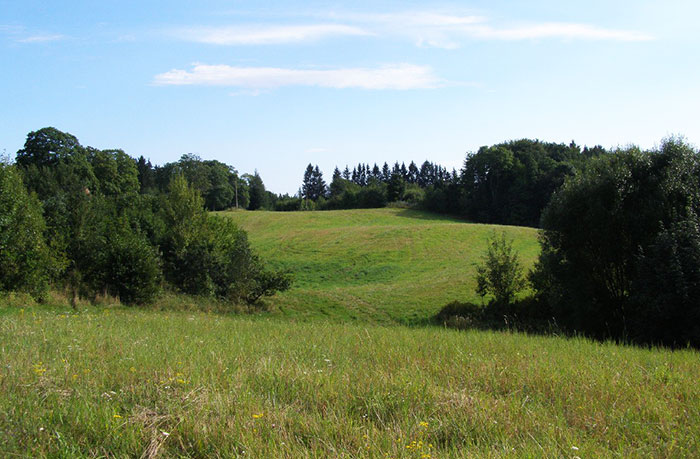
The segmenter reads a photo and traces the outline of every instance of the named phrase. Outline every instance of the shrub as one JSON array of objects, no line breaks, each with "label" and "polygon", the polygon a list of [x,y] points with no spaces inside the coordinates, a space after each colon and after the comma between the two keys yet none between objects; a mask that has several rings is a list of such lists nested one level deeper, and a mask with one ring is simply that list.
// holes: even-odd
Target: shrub
[{"label": "shrub", "polygon": [[21,176],[14,166],[10,166],[0,163],[0,291],[25,291],[40,299],[48,288],[49,276],[53,262],[44,239],[45,224],[43,219],[41,205],[35,195],[30,195],[23,184]]},{"label": "shrub", "polygon": [[155,300],[160,291],[160,284],[162,276],[158,257],[154,249],[149,243],[146,237],[132,230],[124,220],[114,225],[105,239],[106,264],[103,268],[104,282],[103,288],[109,293],[120,298],[121,302],[127,304],[141,304],[150,303]]},{"label": "shrub", "polygon": [[525,281],[518,255],[512,247],[512,240],[507,239],[504,231],[498,238],[495,234],[489,239],[487,252],[482,259],[482,264],[477,266],[477,285],[476,292],[483,297],[489,294],[493,295],[496,304],[507,305],[512,303],[516,295],[525,285]]},{"label": "shrub", "polygon": [[165,265],[166,279],[182,292],[199,295],[215,296],[222,299],[255,303],[263,296],[268,296],[289,287],[290,279],[288,273],[271,271],[265,268],[258,256],[253,253],[245,231],[240,228],[229,218],[207,215],[202,206],[201,198],[182,176],[175,176],[170,185],[170,191],[164,199],[161,217],[166,228],[161,244]]},{"label": "shrub", "polygon": [[567,181],[553,197],[543,214],[540,238],[542,251],[531,278],[540,298],[548,302],[559,322],[571,330],[602,338],[617,338],[674,345],[700,341],[697,330],[698,258],[700,239],[697,228],[700,205],[700,155],[679,139],[667,139],[658,151],[644,152],[632,148],[593,160],[589,167]]}]

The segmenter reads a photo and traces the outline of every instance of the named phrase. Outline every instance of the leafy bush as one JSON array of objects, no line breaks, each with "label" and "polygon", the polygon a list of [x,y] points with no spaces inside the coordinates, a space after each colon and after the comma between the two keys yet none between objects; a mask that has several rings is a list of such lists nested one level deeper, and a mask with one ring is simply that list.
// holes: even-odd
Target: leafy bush
[{"label": "leafy bush", "polygon": [[700,237],[695,229],[700,208],[700,157],[690,146],[676,139],[667,139],[658,151],[644,152],[632,148],[593,160],[588,168],[567,181],[554,196],[543,214],[541,238],[542,251],[531,278],[540,298],[549,303],[558,321],[570,329],[603,338],[612,337],[667,344],[700,343],[697,324],[698,260],[696,256]]},{"label": "leafy bush", "polygon": [[165,264],[166,279],[181,291],[189,294],[208,295],[228,300],[255,303],[263,296],[269,296],[290,286],[290,276],[286,273],[267,270],[258,256],[253,253],[247,238],[247,233],[228,218],[207,215],[202,206],[201,198],[182,176],[174,176],[170,186],[170,191],[163,201],[161,216],[167,229],[161,242]]},{"label": "leafy bush", "polygon": [[54,262],[51,257],[44,239],[45,224],[42,215],[41,205],[35,195],[30,195],[23,185],[21,176],[14,166],[10,166],[0,163],[0,291],[8,291],[12,290],[29,292],[36,297],[40,297],[47,292],[50,272]]},{"label": "leafy bush", "polygon": [[477,265],[477,285],[476,292],[482,297],[489,294],[493,295],[495,303],[505,305],[512,303],[516,295],[525,285],[525,281],[518,255],[512,247],[512,240],[507,239],[504,231],[498,238],[495,234],[489,239],[487,252],[482,259],[482,264]]}]

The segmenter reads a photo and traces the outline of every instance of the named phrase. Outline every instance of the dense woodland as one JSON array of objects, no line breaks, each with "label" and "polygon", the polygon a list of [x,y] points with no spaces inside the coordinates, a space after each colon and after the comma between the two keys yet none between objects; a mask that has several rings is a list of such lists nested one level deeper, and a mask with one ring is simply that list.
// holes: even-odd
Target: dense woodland
[{"label": "dense woodland", "polygon": [[[289,287],[289,274],[269,270],[249,246],[246,233],[230,221],[208,215],[205,206],[222,199],[217,188],[221,177],[236,186],[237,174],[216,161],[206,163],[186,157],[179,163],[158,168],[153,176],[145,174],[142,160],[136,161],[120,150],[101,150],[82,146],[76,137],[52,128],[45,128],[29,134],[23,149],[17,152],[15,165],[4,164],[0,169],[0,215],[0,289],[27,291],[41,299],[51,285],[68,289],[74,301],[78,296],[89,298],[102,294],[115,295],[127,304],[152,302],[163,287],[184,293],[209,296],[235,302],[256,303],[261,297]],[[255,175],[239,198],[250,203],[255,197]],[[186,177],[201,179],[198,186],[212,186],[208,193],[202,193],[191,185]],[[202,170],[207,176],[192,175]]]},{"label": "dense woodland", "polygon": [[528,277],[533,297],[521,301],[494,299],[484,311],[551,323],[571,332],[638,342],[700,347],[700,154],[680,139],[667,139],[655,150],[642,151],[635,147],[608,151],[599,146],[591,148],[522,139],[486,147],[467,155],[459,172],[430,162],[373,166],[365,164],[335,170],[328,184],[317,166],[308,164],[297,196],[279,196],[266,191],[259,173],[240,175],[236,169],[218,161],[205,161],[193,155],[183,155],[179,161],[155,167],[143,157],[134,160],[121,150],[101,150],[82,146],[74,136],[49,127],[30,133],[12,165],[8,161],[0,167],[0,290],[25,290],[40,298],[51,286],[68,289],[74,297],[110,293],[126,303],[148,303],[164,288],[251,304],[290,285],[290,273],[271,271],[249,246],[246,233],[230,221],[209,215],[206,211],[234,208],[281,210],[315,210],[382,207],[392,203],[456,215],[470,221],[540,227],[541,254],[538,263]]}]

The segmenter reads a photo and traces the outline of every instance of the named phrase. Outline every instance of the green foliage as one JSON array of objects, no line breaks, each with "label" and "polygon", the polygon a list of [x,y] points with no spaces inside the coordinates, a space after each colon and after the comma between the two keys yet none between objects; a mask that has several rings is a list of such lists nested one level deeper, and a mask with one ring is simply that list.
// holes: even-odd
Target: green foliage
[{"label": "green foliage", "polygon": [[407,185],[403,194],[403,200],[411,204],[417,204],[423,201],[425,197],[425,191],[416,184]]},{"label": "green foliage", "polygon": [[692,345],[696,347],[700,346],[700,270],[700,219],[695,215],[691,215],[687,218],[673,223],[671,227],[662,229],[652,244],[638,256],[639,269],[632,284],[630,303],[630,333],[634,339],[665,343],[677,346]]},{"label": "green foliage", "polygon": [[263,296],[268,296],[289,287],[289,276],[285,273],[278,273],[265,270],[261,260],[251,250],[246,233],[231,220],[208,216],[202,206],[202,200],[197,190],[189,185],[183,175],[179,174],[172,179],[168,194],[163,200],[161,215],[166,229],[161,244],[166,279],[181,291],[190,294],[214,296],[228,300],[255,303]]},{"label": "green foliage", "polygon": [[406,184],[404,179],[400,173],[392,173],[387,187],[387,202],[394,202],[402,200],[406,188]]},{"label": "green foliage", "polygon": [[24,148],[18,151],[16,159],[17,164],[22,167],[36,166],[37,167],[51,167],[57,165],[60,161],[73,154],[75,150],[81,148],[77,138],[71,134],[62,132],[52,127],[47,127],[36,131],[30,132],[27,137]]},{"label": "green foliage", "polygon": [[95,228],[87,234],[83,242],[84,251],[81,260],[83,262],[79,269],[84,283],[83,288],[90,288],[89,294],[106,293],[119,298],[123,304],[144,304],[153,302],[160,292],[162,275],[158,255],[145,236],[131,228],[128,221],[123,218],[111,218],[105,216],[98,222],[99,228]]},{"label": "green foliage", "polygon": [[[480,148],[478,152],[467,156],[461,175],[464,198],[463,202],[455,195],[455,189],[442,198],[447,202],[451,200],[451,205],[444,205],[448,212],[459,208],[470,219],[481,222],[519,225],[538,226],[541,213],[555,189],[562,184],[565,177],[573,174],[577,167],[585,162],[589,156],[581,155],[580,148],[573,143],[569,146],[524,139]],[[433,205],[436,210],[440,210],[437,206]]]},{"label": "green foliage", "polygon": [[249,200],[247,210],[255,210],[267,207],[267,196],[264,184],[259,174],[255,171],[254,175],[247,175],[246,177],[248,185]]},{"label": "green foliage", "polygon": [[160,291],[162,276],[158,254],[146,235],[138,227],[136,219],[131,219],[129,213],[120,212],[114,200],[99,196],[86,196],[77,210],[81,215],[80,222],[71,238],[68,250],[70,264],[67,277],[70,286],[84,297],[93,299],[100,294],[107,294],[117,297],[125,304],[141,304],[153,302]]},{"label": "green foliage", "polygon": [[302,188],[301,190],[303,198],[313,200],[311,201],[316,201],[323,197],[325,197],[327,193],[327,188],[321,172],[317,164],[315,167],[309,164],[306,169],[304,175]]},{"label": "green foliage", "polygon": [[247,208],[249,201],[248,183],[239,176],[235,168],[215,160],[203,160],[195,154],[186,154],[181,157],[179,161],[165,164],[161,167],[152,168],[145,160],[139,160],[139,179],[142,184],[142,189],[148,189],[150,182],[162,192],[167,192],[171,179],[178,174],[182,174],[186,179],[200,194],[203,198],[204,204],[208,210],[221,210],[234,207],[239,208]]},{"label": "green foliage", "polygon": [[99,150],[88,148],[89,159],[95,176],[99,184],[99,191],[106,196],[118,196],[123,198],[130,199],[140,191],[137,163],[122,150]]},{"label": "green foliage", "polygon": [[26,291],[39,298],[46,293],[51,269],[54,263],[44,239],[45,222],[42,216],[41,204],[35,195],[30,195],[25,188],[20,174],[15,167],[0,163],[0,291]]},{"label": "green foliage", "polygon": [[292,197],[285,195],[276,200],[274,210],[279,211],[297,211],[302,210],[302,199],[297,197]]},{"label": "green foliage", "polygon": [[291,275],[287,272],[278,272],[266,269],[258,256],[254,254],[249,244],[246,232],[241,229],[230,219],[215,217],[209,217],[207,224],[207,239],[211,246],[211,266],[205,268],[210,274],[214,287],[215,294],[220,298],[238,301],[242,300],[250,304],[255,304],[262,296],[270,296],[279,291],[287,290],[291,284]]},{"label": "green foliage", "polygon": [[525,281],[517,252],[513,248],[513,240],[507,238],[506,232],[502,232],[500,236],[492,235],[488,242],[487,253],[483,256],[481,264],[476,266],[476,278],[477,282],[476,293],[482,297],[489,295],[493,295],[495,303],[505,305],[512,303],[517,293],[525,287]]},{"label": "green foliage", "polygon": [[[695,246],[693,229],[700,207],[700,161],[697,153],[681,141],[668,138],[657,151],[643,153],[633,147],[593,161],[588,168],[570,179],[553,197],[543,216],[542,253],[532,280],[541,297],[553,307],[558,321],[570,328],[596,336],[624,338],[670,344],[688,336],[695,308],[682,306],[688,304],[683,292],[693,292],[699,283],[691,257]],[[674,324],[674,339],[664,331],[644,325],[644,317],[660,321],[664,317]],[[680,304],[686,315],[679,315],[669,290],[683,287],[678,291]],[[682,237],[680,228],[687,228],[688,232]],[[644,285],[655,286],[653,292]],[[691,342],[700,343],[699,336]]]},{"label": "green foliage", "polygon": [[[100,150],[81,146],[76,137],[52,128],[45,128],[28,135],[24,148],[17,153],[17,161],[27,188],[38,195],[41,203],[28,194],[14,168],[3,170],[3,196],[7,210],[3,213],[0,257],[4,259],[0,289],[46,291],[49,274],[54,274],[53,280],[70,288],[74,305],[79,296],[95,299],[99,294],[111,294],[127,304],[152,302],[160,291],[162,277],[183,292],[235,301],[257,302],[260,298],[290,286],[289,274],[266,269],[262,261],[250,249],[245,232],[232,223],[210,218],[204,208],[217,209],[248,203],[249,190],[253,207],[275,205],[270,192],[266,192],[259,175],[247,176],[247,183],[239,179],[234,169],[217,161],[204,161],[193,155],[185,155],[177,162],[156,170],[142,156],[137,162],[121,150]],[[158,188],[164,179],[168,180],[167,193],[158,197]],[[51,243],[46,247],[42,232]]]}]

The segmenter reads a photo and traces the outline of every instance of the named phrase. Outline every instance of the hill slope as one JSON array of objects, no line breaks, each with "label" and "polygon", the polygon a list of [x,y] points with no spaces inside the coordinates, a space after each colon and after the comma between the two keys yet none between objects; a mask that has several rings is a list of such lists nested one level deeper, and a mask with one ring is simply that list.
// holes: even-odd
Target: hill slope
[{"label": "hill slope", "polygon": [[430,213],[403,209],[363,209],[319,212],[223,212],[219,214],[233,219],[249,232],[251,243],[263,257],[276,267],[288,268],[295,273],[295,283],[290,291],[277,295],[269,301],[284,315],[302,318],[320,316],[343,320],[413,323],[429,318],[448,302],[455,300],[479,300],[475,293],[475,264],[486,250],[487,238],[495,231],[505,231],[512,238],[525,267],[529,269],[539,252],[535,229],[529,228],[474,224]]}]

